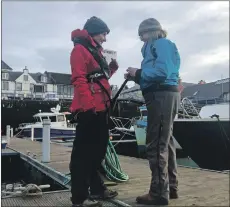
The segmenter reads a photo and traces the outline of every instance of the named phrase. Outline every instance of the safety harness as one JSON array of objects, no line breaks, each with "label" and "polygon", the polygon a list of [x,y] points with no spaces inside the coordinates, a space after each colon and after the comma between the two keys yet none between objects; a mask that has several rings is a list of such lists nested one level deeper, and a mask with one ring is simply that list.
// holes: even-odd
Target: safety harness
[{"label": "safety harness", "polygon": [[[73,38],[74,46],[78,44],[79,44],[85,47],[90,53],[98,64],[99,65],[99,69],[90,73],[86,75],[86,77],[89,83],[97,83],[107,96],[109,100],[107,101],[105,101],[106,109],[109,113],[109,107],[107,102],[109,101],[111,106],[112,104],[112,100],[109,93],[100,81],[101,79],[106,78],[108,81],[110,77],[109,72],[110,74],[110,72],[108,64],[106,60],[103,56],[100,56],[98,52],[98,48],[92,45],[88,40],[81,38]],[[93,86],[93,84],[91,88],[92,93],[94,93],[95,92]]]}]

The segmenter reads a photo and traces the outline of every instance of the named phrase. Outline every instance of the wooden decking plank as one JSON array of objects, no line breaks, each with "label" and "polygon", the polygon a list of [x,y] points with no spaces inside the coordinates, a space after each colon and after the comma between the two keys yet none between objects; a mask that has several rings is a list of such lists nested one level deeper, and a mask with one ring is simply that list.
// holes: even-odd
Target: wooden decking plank
[{"label": "wooden decking plank", "polygon": [[[170,200],[170,206],[182,206],[195,205],[206,206],[210,205],[223,206],[229,206],[229,174],[227,174],[197,169],[182,167],[178,167],[179,187],[179,192],[180,198],[176,200]],[[129,181],[111,187],[119,192],[118,200],[126,202],[132,206],[139,206],[135,204],[136,196],[147,193],[150,185],[151,175],[148,162],[147,160],[123,156],[119,156],[119,158],[123,171],[129,175]],[[66,173],[69,172],[69,165],[71,152],[72,148],[52,143],[51,146],[51,162],[46,164],[48,166],[62,173]],[[10,143],[10,147],[25,154],[29,151],[32,153],[36,154],[36,159],[40,161],[42,154],[41,142],[34,142],[27,140],[13,138]]]}]

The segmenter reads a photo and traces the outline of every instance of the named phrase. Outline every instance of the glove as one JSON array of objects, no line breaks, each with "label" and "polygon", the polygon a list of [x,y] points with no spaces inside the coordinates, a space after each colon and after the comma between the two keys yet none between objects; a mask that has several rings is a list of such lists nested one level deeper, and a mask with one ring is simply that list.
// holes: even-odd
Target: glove
[{"label": "glove", "polygon": [[130,81],[134,81],[135,79],[135,77],[132,77],[128,74],[130,73],[125,73],[124,75],[124,79],[128,79]]},{"label": "glove", "polygon": [[114,69],[112,70],[117,70],[119,67],[117,62],[116,59],[112,59],[110,63],[109,64],[109,68]]}]

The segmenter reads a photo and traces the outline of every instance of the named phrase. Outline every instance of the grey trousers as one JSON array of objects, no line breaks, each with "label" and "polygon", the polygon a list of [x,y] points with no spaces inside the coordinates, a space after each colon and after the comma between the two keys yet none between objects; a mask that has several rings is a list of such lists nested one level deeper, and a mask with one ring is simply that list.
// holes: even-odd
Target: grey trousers
[{"label": "grey trousers", "polygon": [[160,92],[151,92],[144,95],[146,106],[148,111],[147,128],[146,144],[147,150],[147,158],[149,161],[150,168],[152,172],[152,178],[149,193],[154,197],[163,197],[169,200],[169,186],[171,190],[177,190],[178,185],[177,174],[176,151],[174,142],[172,137],[173,127],[173,123],[175,116],[178,111],[180,96],[179,92],[158,91]]}]

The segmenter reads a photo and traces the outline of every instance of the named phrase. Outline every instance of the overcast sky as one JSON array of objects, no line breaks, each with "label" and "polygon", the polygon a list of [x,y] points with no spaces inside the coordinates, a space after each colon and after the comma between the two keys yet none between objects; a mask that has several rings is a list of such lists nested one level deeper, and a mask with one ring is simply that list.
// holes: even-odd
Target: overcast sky
[{"label": "overcast sky", "polygon": [[131,66],[139,68],[142,58],[140,50],[143,44],[139,39],[137,32],[138,27],[141,21],[150,17],[156,18],[168,32],[168,38],[176,43],[181,55],[181,66],[180,71],[183,81],[196,83],[203,78],[206,82],[218,80],[223,74],[223,78],[229,77],[229,2],[198,2],[186,1],[156,2],[152,1],[144,2],[133,1],[127,2],[117,2],[113,1],[109,2],[82,2],[40,1],[30,2],[26,1],[12,2],[2,1],[2,59],[16,71],[21,71],[24,66],[28,67],[30,72],[41,72],[48,71],[64,73],[70,73],[69,57],[73,46],[70,37],[71,31],[77,28],[82,28],[86,20],[92,16],[97,16],[103,19],[107,24],[112,32],[107,36],[107,41],[102,47],[117,51],[120,68],[111,80],[111,83],[120,85],[123,81],[123,75],[127,67]]}]

